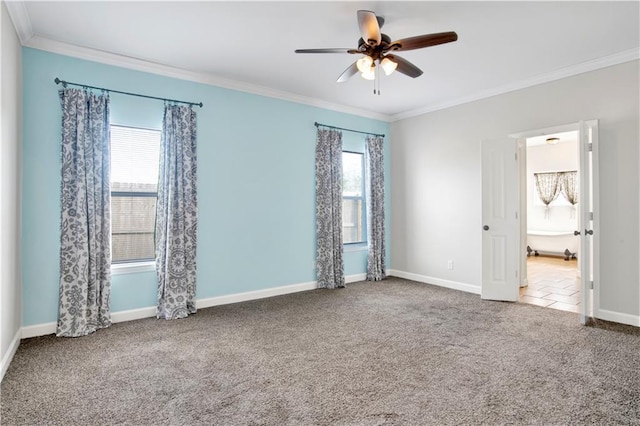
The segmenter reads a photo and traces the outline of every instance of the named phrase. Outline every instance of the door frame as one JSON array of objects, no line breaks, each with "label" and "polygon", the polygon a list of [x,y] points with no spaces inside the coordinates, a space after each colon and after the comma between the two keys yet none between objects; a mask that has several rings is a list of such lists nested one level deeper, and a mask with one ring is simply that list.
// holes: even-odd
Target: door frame
[{"label": "door frame", "polygon": [[[592,168],[591,172],[592,208],[593,216],[591,228],[596,236],[591,238],[593,258],[592,262],[593,294],[591,315],[596,319],[599,315],[600,285],[599,274],[599,234],[600,230],[599,197],[599,177],[598,154],[599,137],[598,133],[598,119],[588,120],[515,133],[507,135],[517,143],[518,161],[518,176],[521,180],[520,187],[520,201],[518,207],[520,222],[520,228],[521,242],[519,246],[520,252],[519,273],[520,281],[519,285],[524,286],[528,284],[526,265],[526,239],[527,227],[526,194],[526,182],[521,182],[526,175],[526,139],[537,136],[574,131],[578,133],[579,138],[578,143],[579,147],[583,147],[584,129],[595,128],[597,133],[593,135]],[[580,220],[579,229],[584,232],[585,226],[579,213]],[[580,165],[580,178],[582,179],[583,173]],[[582,311],[588,314],[588,309]],[[580,274],[580,268],[577,273]]]}]

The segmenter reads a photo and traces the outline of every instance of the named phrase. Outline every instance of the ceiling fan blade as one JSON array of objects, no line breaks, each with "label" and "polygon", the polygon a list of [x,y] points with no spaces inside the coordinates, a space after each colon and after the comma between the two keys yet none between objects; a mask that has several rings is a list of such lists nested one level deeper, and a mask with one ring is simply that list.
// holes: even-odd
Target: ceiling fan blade
[{"label": "ceiling fan blade", "polygon": [[361,35],[366,44],[370,46],[375,46],[380,44],[382,38],[381,36],[380,27],[376,16],[374,12],[363,10],[358,10],[357,15],[358,23]]},{"label": "ceiling fan blade", "polygon": [[346,82],[347,80],[358,72],[357,63],[357,61],[351,65],[341,74],[337,80],[338,83]]},{"label": "ceiling fan blade", "polygon": [[358,51],[354,49],[344,48],[321,48],[319,49],[297,49],[296,48],[295,53],[359,53]]},{"label": "ceiling fan blade", "polygon": [[398,40],[392,43],[389,50],[405,51],[423,48],[437,45],[456,41],[459,38],[455,32],[445,32],[441,33],[438,33],[416,36]]},{"label": "ceiling fan blade", "polygon": [[398,64],[396,71],[400,72],[410,77],[414,78],[418,77],[423,74],[423,71],[410,62],[405,59],[395,55],[387,54],[389,55],[384,56],[389,59]]}]

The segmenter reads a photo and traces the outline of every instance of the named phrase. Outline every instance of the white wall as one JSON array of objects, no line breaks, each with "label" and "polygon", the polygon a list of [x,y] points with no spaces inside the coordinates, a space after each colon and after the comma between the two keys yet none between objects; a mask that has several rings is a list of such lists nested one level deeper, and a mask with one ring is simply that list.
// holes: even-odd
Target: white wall
[{"label": "white wall", "polygon": [[1,95],[0,114],[0,219],[1,227],[0,244],[0,380],[3,376],[19,343],[21,322],[21,306],[20,247],[20,207],[22,102],[22,67],[21,46],[3,1],[0,7],[0,42],[1,48],[0,71],[0,91]]},{"label": "white wall", "polygon": [[[600,308],[625,321],[640,324],[640,286],[637,262],[639,255],[639,195],[637,186],[639,161],[639,60],[626,63],[395,122],[391,126],[391,141],[392,269],[429,278],[473,286],[478,292],[481,285],[481,139],[503,138],[511,134],[576,122],[582,119],[599,119],[600,140],[601,281]],[[454,260],[454,270],[447,270],[448,259]]]}]

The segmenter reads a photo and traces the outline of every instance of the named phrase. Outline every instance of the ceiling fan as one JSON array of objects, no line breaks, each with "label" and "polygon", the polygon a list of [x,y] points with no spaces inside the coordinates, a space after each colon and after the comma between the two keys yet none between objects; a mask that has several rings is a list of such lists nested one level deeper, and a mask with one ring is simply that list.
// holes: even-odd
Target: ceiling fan
[{"label": "ceiling fan", "polygon": [[344,82],[357,73],[361,72],[362,77],[368,80],[376,80],[378,69],[377,64],[388,76],[396,70],[401,73],[413,78],[420,76],[424,72],[410,62],[389,52],[413,50],[437,45],[456,41],[458,37],[455,32],[445,32],[421,35],[402,39],[392,42],[390,37],[380,31],[384,23],[384,18],[376,15],[373,11],[357,10],[358,24],[361,36],[359,40],[357,49],[341,48],[297,49],[294,53],[338,53],[361,54],[365,55],[350,66],[338,77],[337,82]]}]

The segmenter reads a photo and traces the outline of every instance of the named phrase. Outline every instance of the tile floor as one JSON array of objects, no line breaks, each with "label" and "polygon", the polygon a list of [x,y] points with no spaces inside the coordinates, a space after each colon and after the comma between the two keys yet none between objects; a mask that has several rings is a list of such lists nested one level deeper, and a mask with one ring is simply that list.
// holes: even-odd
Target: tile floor
[{"label": "tile floor", "polygon": [[556,309],[578,313],[580,312],[581,291],[580,284],[576,279],[577,273],[577,259],[566,261],[561,257],[531,256],[527,258],[527,267],[528,287],[520,287],[520,302]]}]

